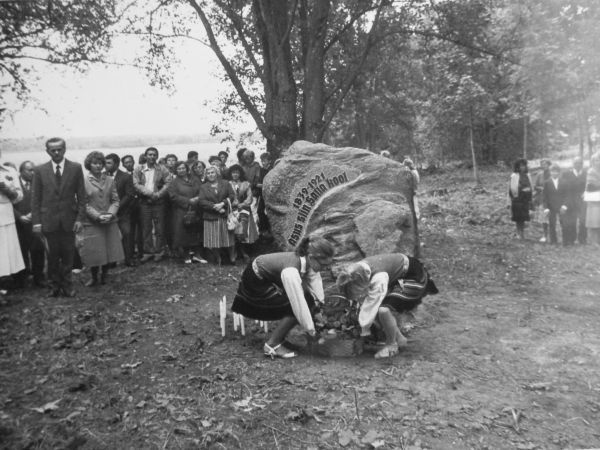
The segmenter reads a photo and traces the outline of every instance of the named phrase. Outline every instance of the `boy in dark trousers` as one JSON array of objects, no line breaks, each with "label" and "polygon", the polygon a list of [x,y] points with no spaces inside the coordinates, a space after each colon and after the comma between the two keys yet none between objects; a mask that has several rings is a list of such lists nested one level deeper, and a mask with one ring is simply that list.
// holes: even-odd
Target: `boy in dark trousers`
[{"label": "boy in dark trousers", "polygon": [[565,173],[562,177],[559,165],[553,164],[550,168],[550,179],[544,183],[543,196],[543,201],[545,212],[549,218],[549,231],[551,244],[557,244],[556,222],[559,217],[562,231],[562,242],[565,246],[574,244],[576,236],[576,215],[575,192],[576,186],[569,173]]}]

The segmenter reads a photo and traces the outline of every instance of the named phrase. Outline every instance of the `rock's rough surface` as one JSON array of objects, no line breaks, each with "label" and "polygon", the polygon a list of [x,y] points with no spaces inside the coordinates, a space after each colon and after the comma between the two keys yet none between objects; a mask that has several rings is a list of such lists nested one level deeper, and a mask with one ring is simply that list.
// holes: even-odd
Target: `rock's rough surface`
[{"label": "rock's rough surface", "polygon": [[319,234],[335,242],[337,247],[336,263],[341,264],[358,260],[365,256],[399,251],[412,255],[416,236],[410,202],[412,192],[411,173],[402,164],[361,149],[351,148],[338,148],[302,141],[298,141],[282,154],[282,158],[264,180],[263,191],[273,233],[281,249],[292,250],[304,235],[311,233]]}]

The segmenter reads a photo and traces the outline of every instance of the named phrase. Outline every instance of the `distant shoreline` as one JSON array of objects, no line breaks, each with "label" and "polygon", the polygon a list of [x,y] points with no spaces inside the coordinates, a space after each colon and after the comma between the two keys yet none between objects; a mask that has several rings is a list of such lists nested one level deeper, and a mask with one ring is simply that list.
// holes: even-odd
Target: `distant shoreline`
[{"label": "distant shoreline", "polygon": [[[111,149],[115,149],[127,147],[143,147],[158,146],[162,144],[178,144],[182,145],[209,144],[211,143],[218,144],[222,142],[222,136],[212,136],[205,134],[199,134],[197,135],[140,135],[106,136],[70,137],[65,137],[68,149],[79,150],[102,148]],[[4,151],[11,152],[28,152],[39,151],[44,148],[44,144],[48,137],[44,137],[12,139],[0,139],[0,143]],[[234,146],[233,141],[230,145]]]}]

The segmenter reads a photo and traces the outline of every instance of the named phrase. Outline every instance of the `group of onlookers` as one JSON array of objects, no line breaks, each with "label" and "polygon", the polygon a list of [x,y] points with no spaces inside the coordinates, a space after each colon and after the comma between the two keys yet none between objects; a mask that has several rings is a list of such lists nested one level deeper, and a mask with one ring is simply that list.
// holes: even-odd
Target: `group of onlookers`
[{"label": "group of onlookers", "polygon": [[[226,254],[226,263],[235,264],[238,254],[246,260],[259,236],[270,240],[269,226],[262,198],[262,181],[271,166],[268,153],[261,155],[262,166],[256,161],[253,151],[242,148],[237,153],[238,163],[228,167],[229,152],[223,151],[210,158],[208,167],[198,159],[198,152],[190,151],[185,162],[171,154],[160,160],[158,150],[150,146],[136,162],[132,155],[120,156],[93,151],[85,157],[84,167],[65,158],[66,144],[60,137],[46,141],[46,151],[52,160],[36,167],[31,161],[24,161],[17,170],[10,163],[0,164],[0,244],[6,255],[0,258],[0,277],[12,275],[15,287],[24,287],[30,274],[38,287],[49,286],[49,296],[75,296],[71,275],[74,266],[89,267],[91,274],[87,287],[106,283],[110,267],[121,261],[131,267],[151,260],[159,261],[166,256],[179,257],[185,263],[206,263],[208,258],[219,264]],[[232,214],[236,219],[234,228],[227,221]],[[44,267],[47,260],[48,281],[44,275]]]},{"label": "group of onlookers", "polygon": [[517,234],[520,239],[524,239],[525,223],[531,220],[531,210],[535,220],[542,225],[543,235],[539,242],[558,244],[557,225],[560,225],[563,245],[568,246],[577,243],[584,245],[589,243],[600,246],[600,152],[591,157],[589,168],[584,167],[582,158],[575,157],[570,168],[563,169],[557,164],[545,159],[540,161],[540,170],[534,180],[530,175],[527,160],[519,159],[515,161],[509,187],[509,196],[511,200],[512,219],[516,224]]}]

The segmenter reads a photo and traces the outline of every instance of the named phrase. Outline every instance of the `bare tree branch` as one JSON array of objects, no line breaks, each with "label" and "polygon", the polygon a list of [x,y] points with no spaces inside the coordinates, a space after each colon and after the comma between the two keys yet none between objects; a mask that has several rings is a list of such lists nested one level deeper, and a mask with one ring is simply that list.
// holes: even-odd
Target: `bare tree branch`
[{"label": "bare tree branch", "polygon": [[174,33],[172,34],[164,34],[152,32],[121,31],[116,34],[127,35],[148,36],[152,35],[160,38],[169,39],[177,39],[182,38],[191,40],[199,43],[207,47],[211,48],[209,43],[199,38],[185,34]]},{"label": "bare tree branch", "polygon": [[502,54],[502,51],[499,52],[464,42],[458,39],[436,32],[424,30],[410,29],[411,30],[403,29],[396,29],[381,35],[379,42],[386,39],[387,37],[399,34],[415,35],[420,36],[434,38],[443,41],[455,44],[455,45],[484,54],[495,57],[499,59],[510,63],[517,66],[523,66],[523,64],[518,61],[508,57]]},{"label": "bare tree branch", "polygon": [[14,82],[18,84],[23,92],[29,92],[29,90],[27,86],[23,80],[19,75],[18,72],[1,62],[0,63],[0,71],[4,71],[10,75]]},{"label": "bare tree branch", "polygon": [[365,46],[359,60],[339,90],[340,92],[333,105],[325,116],[323,122],[321,133],[321,138],[329,126],[335,115],[341,106],[346,96],[352,87],[353,84],[361,72],[362,68],[373,45],[373,36],[378,25],[381,12],[383,8],[386,4],[386,0],[381,0],[377,8],[376,14],[370,29],[367,35]]},{"label": "bare tree branch", "polygon": [[263,67],[258,62],[255,56],[252,48],[246,37],[243,27],[243,22],[239,16],[235,14],[229,6],[218,0],[214,0],[221,9],[225,10],[239,37],[246,54],[250,61],[254,69],[264,86],[266,87],[268,84],[265,78]]},{"label": "bare tree branch", "polygon": [[381,5],[375,6],[366,8],[358,12],[353,14],[350,19],[336,34],[332,36],[331,40],[325,45],[325,53],[327,53],[330,48],[341,39],[341,36],[353,26],[356,22],[358,20],[368,12],[378,9]]},{"label": "bare tree branch", "polygon": [[289,37],[295,21],[295,18],[296,10],[298,6],[298,0],[294,0],[294,4],[290,15],[289,18],[288,26],[285,33],[282,38],[282,42],[285,42]]},{"label": "bare tree branch", "polygon": [[258,128],[267,139],[273,139],[274,135],[269,131],[260,112],[249,96],[234,69],[223,53],[217,41],[211,25],[202,8],[195,0],[187,0],[198,15],[204,27],[212,49],[215,54],[218,58],[239,95],[244,105],[253,118]]}]

